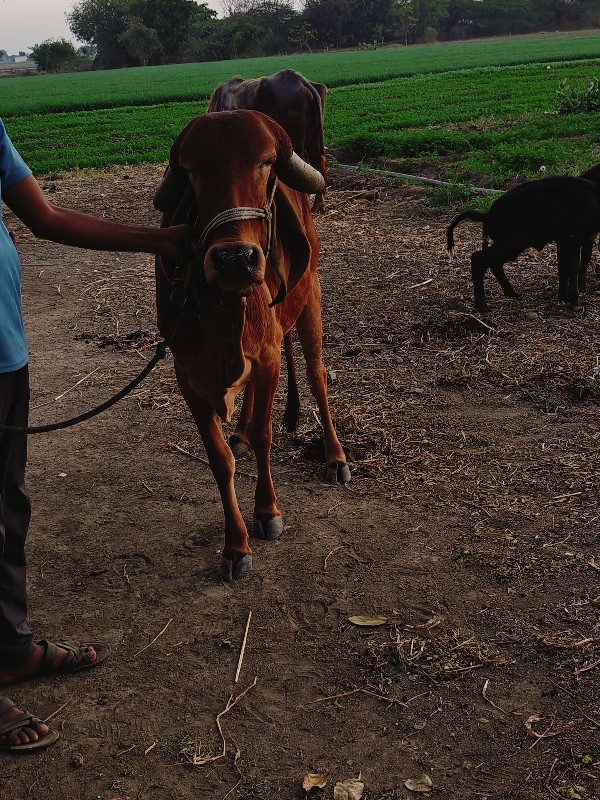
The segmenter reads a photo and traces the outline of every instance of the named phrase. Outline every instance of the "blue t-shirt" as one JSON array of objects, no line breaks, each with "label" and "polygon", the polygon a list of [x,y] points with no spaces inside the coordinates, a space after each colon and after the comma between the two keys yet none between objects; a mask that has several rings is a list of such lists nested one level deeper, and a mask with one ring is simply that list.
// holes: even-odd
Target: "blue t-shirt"
[{"label": "blue t-shirt", "polygon": [[0,373],[15,371],[26,365],[28,361],[28,352],[24,329],[21,307],[21,267],[17,251],[2,220],[2,191],[29,176],[31,172],[12,144],[0,118]]}]

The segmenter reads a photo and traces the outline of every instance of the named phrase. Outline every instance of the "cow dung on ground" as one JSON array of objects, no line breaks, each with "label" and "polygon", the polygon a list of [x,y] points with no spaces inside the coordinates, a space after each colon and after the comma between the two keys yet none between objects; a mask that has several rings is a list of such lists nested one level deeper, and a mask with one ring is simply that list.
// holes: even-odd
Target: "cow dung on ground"
[{"label": "cow dung on ground", "polygon": [[[353,482],[346,488],[328,486],[318,456],[320,429],[304,382],[301,428],[293,435],[283,431],[281,392],[275,409],[273,469],[285,526],[281,540],[255,544],[255,567],[248,579],[229,586],[215,578],[223,527],[220,500],[191,419],[177,390],[169,357],[131,397],[97,419],[66,431],[30,438],[29,483],[35,506],[29,546],[30,616],[34,631],[49,638],[104,640],[113,649],[110,661],[96,672],[14,686],[9,696],[61,729],[60,743],[31,759],[1,759],[2,797],[186,800],[197,797],[284,800],[306,796],[301,786],[308,773],[326,776],[322,797],[332,798],[334,784],[360,777],[367,800],[418,796],[406,787],[432,787],[432,797],[525,800],[600,795],[598,749],[600,560],[598,556],[600,299],[585,294],[583,314],[573,316],[557,302],[556,253],[528,253],[507,271],[524,300],[505,300],[490,280],[493,330],[472,313],[468,260],[481,232],[462,229],[452,265],[445,255],[445,228],[456,210],[428,206],[431,189],[332,172],[327,212],[316,219],[321,238],[325,362],[330,374],[330,401],[340,438],[353,456]],[[125,384],[145,364],[156,342],[153,261],[145,256],[96,254],[39,242],[14,224],[25,269],[24,297],[32,358],[32,421],[45,423],[86,409]],[[162,166],[57,175],[44,183],[58,203],[123,219],[157,223],[151,200]],[[252,508],[254,463],[248,456],[238,462],[237,488],[243,509]],[[251,611],[243,660],[239,654]]]}]

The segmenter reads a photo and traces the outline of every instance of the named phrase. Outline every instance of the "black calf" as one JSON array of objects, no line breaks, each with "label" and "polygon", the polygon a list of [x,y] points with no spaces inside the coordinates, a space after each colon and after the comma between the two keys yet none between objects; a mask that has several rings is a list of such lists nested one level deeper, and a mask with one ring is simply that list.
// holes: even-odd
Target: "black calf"
[{"label": "black calf", "polygon": [[[594,240],[600,229],[600,184],[585,177],[550,177],[524,183],[508,191],[494,202],[487,213],[476,211],[467,211],[454,217],[447,230],[447,247],[450,254],[454,248],[454,228],[466,219],[482,223],[484,241],[482,249],[473,253],[471,259],[471,272],[474,289],[475,308],[482,312],[488,311],[484,288],[484,276],[488,267],[497,279],[505,295],[509,297],[517,296],[504,271],[504,264],[517,259],[520,254],[530,247],[540,250],[548,243],[556,241],[559,278],[559,298],[574,308],[579,308],[579,292],[585,290],[586,274]],[[598,177],[600,182],[600,167],[598,167]]]}]

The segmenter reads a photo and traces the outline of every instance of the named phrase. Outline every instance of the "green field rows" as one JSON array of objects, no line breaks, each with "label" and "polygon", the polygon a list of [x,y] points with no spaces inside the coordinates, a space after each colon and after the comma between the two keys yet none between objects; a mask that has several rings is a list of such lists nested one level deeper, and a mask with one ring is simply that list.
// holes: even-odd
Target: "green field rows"
[{"label": "green field rows", "polygon": [[[591,114],[557,115],[559,81],[566,78],[574,85],[585,86],[600,73],[600,36],[527,37],[454,44],[261,59],[0,80],[0,112],[12,138],[37,175],[83,167],[165,162],[173,138],[189,120],[206,109],[207,99],[215,85],[234,74],[261,75],[289,66],[329,85],[325,123],[327,144],[345,160],[374,162],[383,157],[400,161],[400,171],[418,171],[430,164],[455,175],[475,175],[482,181],[498,187],[515,174],[534,175],[544,165],[548,172],[576,172],[600,160],[600,119]],[[378,75],[404,75],[377,81]],[[548,61],[549,52],[560,60]]]},{"label": "green field rows", "polygon": [[272,73],[287,67],[300,71],[312,80],[324,82],[333,87],[425,73],[447,72],[460,69],[594,58],[600,57],[600,36],[589,31],[577,34],[525,36],[468,42],[383,48],[373,51],[346,51],[238,60],[55,75],[45,75],[28,78],[0,80],[0,114],[3,118],[52,111],[64,111],[134,105],[153,105],[166,102],[206,100],[215,86],[235,75],[250,78]]},{"label": "green field rows", "polygon": [[396,80],[378,84],[339,88],[331,93],[327,113],[327,139],[339,149],[346,159],[369,161],[381,157],[392,159],[423,159],[450,156],[455,168],[503,179],[518,174],[529,175],[538,171],[541,166],[552,172],[580,171],[600,159],[600,119],[597,114],[557,115],[557,90],[563,78],[585,86],[600,73],[600,60],[565,64],[541,65],[467,70],[439,75],[418,75],[406,80]]}]

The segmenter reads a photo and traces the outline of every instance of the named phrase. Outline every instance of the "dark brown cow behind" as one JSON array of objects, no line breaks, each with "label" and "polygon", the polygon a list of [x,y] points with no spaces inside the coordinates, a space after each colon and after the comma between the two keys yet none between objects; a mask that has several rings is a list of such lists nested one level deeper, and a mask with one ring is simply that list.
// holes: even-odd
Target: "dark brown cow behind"
[{"label": "dark brown cow behind", "polygon": [[[215,89],[209,103],[208,112],[241,109],[257,110],[268,115],[282,126],[290,138],[295,152],[321,173],[327,185],[327,167],[324,143],[323,122],[324,107],[327,88],[324,84],[311,82],[297,71],[286,69],[272,75],[246,80],[236,76]],[[316,193],[312,211],[323,211],[325,190]]]},{"label": "dark brown cow behind", "polygon": [[222,500],[225,517],[225,538],[220,573],[225,580],[243,578],[252,567],[247,528],[238,507],[234,487],[235,459],[224,439],[219,419],[231,420],[236,395],[244,389],[248,439],[256,457],[257,475],[252,534],[262,539],[277,539],[283,528],[270,473],[271,413],[281,365],[281,344],[284,334],[295,325],[306,361],[309,386],[317,402],[323,424],[328,481],[347,483],[351,476],[329,412],[322,349],[321,295],[317,270],[319,244],[307,196],[324,185],[322,176],[293,153],[289,137],[277,123],[259,112],[242,110],[209,113],[193,120],[178,137],[171,150],[169,167],[155,197],[155,206],[163,212],[163,226],[196,219],[193,254],[180,265],[157,258],[157,297],[159,329],[170,342],[179,387],[197,423]]}]

